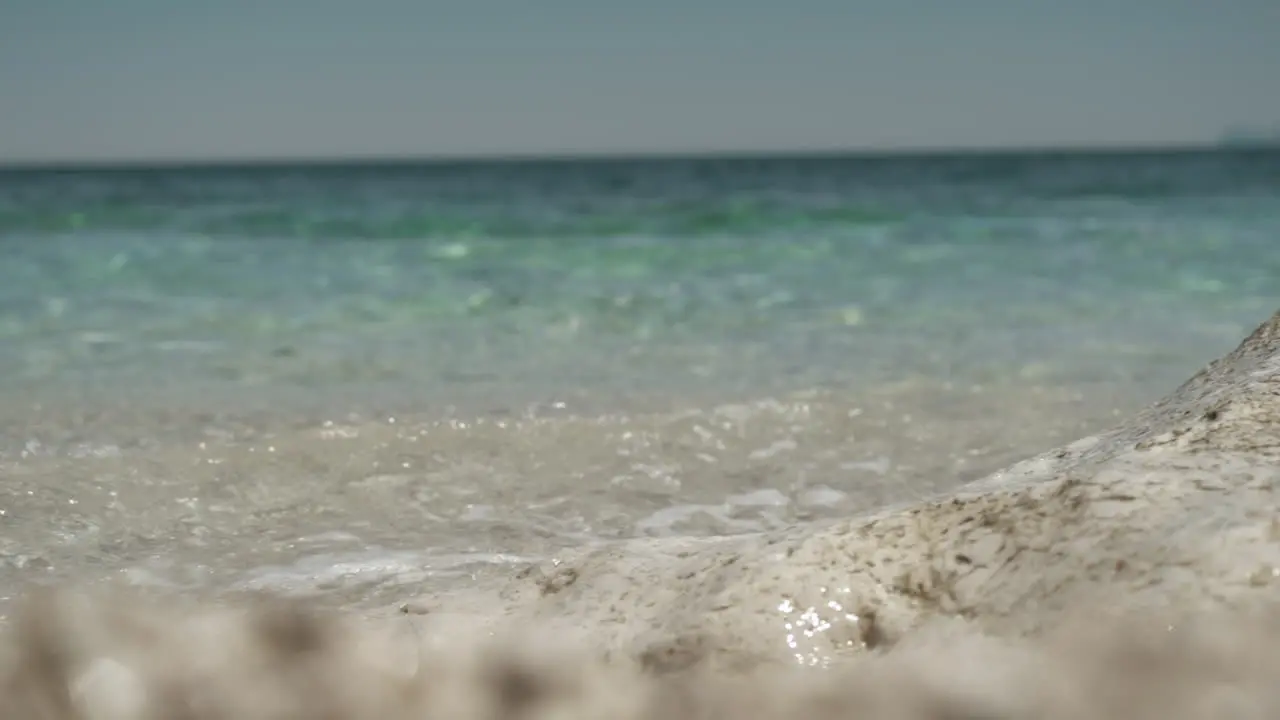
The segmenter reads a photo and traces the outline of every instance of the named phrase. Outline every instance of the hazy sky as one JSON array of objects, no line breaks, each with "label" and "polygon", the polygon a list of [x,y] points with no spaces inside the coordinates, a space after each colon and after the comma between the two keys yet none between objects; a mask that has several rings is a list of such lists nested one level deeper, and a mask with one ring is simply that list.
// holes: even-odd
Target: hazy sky
[{"label": "hazy sky", "polygon": [[1212,140],[1229,124],[1280,125],[1280,0],[748,0],[253,0],[3,0],[0,4],[0,160],[188,158],[756,150],[1177,142]]}]

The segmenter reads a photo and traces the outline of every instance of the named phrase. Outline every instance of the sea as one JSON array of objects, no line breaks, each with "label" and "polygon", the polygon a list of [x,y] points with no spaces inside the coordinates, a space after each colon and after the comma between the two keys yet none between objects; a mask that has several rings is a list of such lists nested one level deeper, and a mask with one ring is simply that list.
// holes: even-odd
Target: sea
[{"label": "sea", "polygon": [[734,535],[813,523],[928,497],[1110,424],[1167,393],[1280,307],[1280,150],[1222,150],[964,153],[900,155],[10,168],[0,174],[0,614],[31,583],[118,584],[212,598],[265,590],[344,608],[387,608],[408,597],[503,576],[570,550],[624,539]]}]

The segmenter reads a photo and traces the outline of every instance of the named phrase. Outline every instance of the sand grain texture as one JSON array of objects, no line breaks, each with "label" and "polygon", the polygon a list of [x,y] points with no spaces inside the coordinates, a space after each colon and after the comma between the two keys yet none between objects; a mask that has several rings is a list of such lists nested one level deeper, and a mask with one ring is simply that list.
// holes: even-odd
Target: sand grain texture
[{"label": "sand grain texture", "polygon": [[128,599],[42,590],[16,617],[5,644],[0,717],[60,720],[347,718],[1245,718],[1280,717],[1280,519],[1275,491],[1280,479],[1280,312],[1239,345],[1157,404],[1111,430],[1022,462],[938,499],[818,526],[730,539],[639,540],[590,549],[526,571],[499,587],[465,588],[410,603],[426,615],[376,619],[329,615],[277,601],[219,607],[149,607]]}]

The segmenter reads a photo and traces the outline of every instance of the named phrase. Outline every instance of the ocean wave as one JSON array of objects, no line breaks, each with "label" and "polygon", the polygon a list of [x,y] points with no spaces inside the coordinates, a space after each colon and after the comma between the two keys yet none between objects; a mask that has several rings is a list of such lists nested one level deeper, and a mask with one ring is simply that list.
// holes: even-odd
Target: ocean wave
[{"label": "ocean wave", "polygon": [[155,207],[147,205],[110,204],[69,207],[0,208],[0,235],[81,232],[165,232],[246,237],[279,237],[329,239],[370,239],[594,237],[641,235],[693,236],[721,234],[745,235],[829,227],[858,227],[892,225],[903,220],[902,213],[859,204],[809,208],[749,202],[711,201],[647,204],[633,209],[521,212],[498,208],[455,208],[398,210],[358,207],[329,211],[314,207],[219,207],[216,203],[191,207]]}]

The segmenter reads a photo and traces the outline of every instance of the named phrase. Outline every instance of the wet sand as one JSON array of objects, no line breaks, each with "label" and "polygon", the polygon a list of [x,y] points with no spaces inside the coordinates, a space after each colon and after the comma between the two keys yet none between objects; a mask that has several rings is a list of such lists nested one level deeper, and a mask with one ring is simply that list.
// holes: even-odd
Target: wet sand
[{"label": "wet sand", "polygon": [[407,414],[287,423],[259,416],[195,418],[172,409],[168,415],[118,407],[76,417],[48,405],[11,420],[9,436],[28,439],[0,456],[7,480],[0,491],[7,521],[0,533],[0,577],[10,589],[25,581],[124,581],[137,585],[213,594],[254,588],[310,597],[331,606],[379,607],[426,588],[448,588],[477,576],[500,576],[578,547],[631,538],[725,536],[782,529],[803,522],[840,518],[892,503],[917,501],[1106,424],[1141,401],[1115,393],[1088,399],[1080,391],[1022,382],[958,385],[917,380],[863,390],[814,389],[741,402],[602,415],[546,404],[520,416],[438,417]]}]

